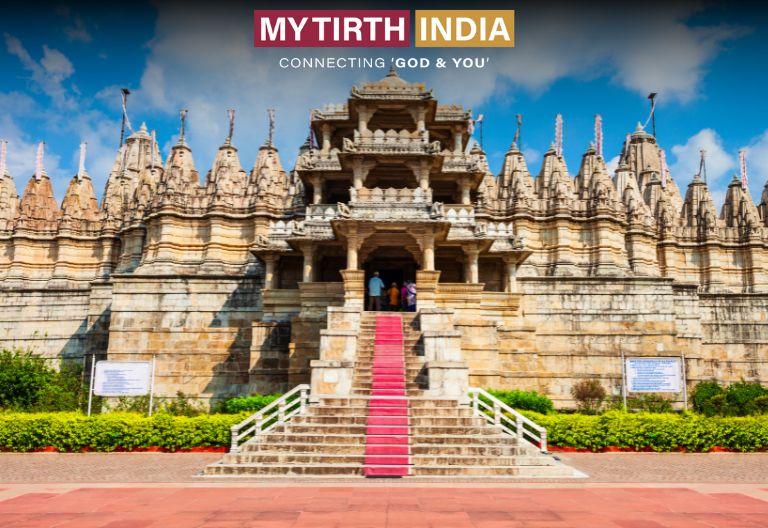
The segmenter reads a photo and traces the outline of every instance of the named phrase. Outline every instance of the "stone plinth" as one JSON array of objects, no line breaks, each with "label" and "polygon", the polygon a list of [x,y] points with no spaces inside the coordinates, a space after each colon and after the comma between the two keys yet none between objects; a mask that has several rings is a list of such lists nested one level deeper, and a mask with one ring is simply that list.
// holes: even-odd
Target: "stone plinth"
[{"label": "stone plinth", "polygon": [[417,309],[421,310],[423,308],[434,308],[436,305],[436,293],[438,282],[440,275],[440,271],[429,271],[421,270],[416,272],[417,302]]},{"label": "stone plinth", "polygon": [[365,292],[364,281],[364,270],[359,270],[348,269],[339,271],[344,279],[344,305],[351,308],[358,308],[362,309],[364,305],[364,296]]}]

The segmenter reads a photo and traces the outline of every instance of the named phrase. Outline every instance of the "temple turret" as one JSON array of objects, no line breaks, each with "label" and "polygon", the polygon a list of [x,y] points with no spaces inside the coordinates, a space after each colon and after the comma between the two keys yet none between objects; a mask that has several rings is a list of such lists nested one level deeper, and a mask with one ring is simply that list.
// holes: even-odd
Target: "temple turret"
[{"label": "temple turret", "polygon": [[718,223],[717,211],[706,183],[696,174],[688,186],[680,219],[683,226],[697,229],[699,235],[704,235],[708,233],[714,233]]},{"label": "temple turret", "polygon": [[6,142],[0,142],[0,167],[0,231],[11,231],[19,215],[19,199],[16,187],[13,179],[7,168],[6,161]]},{"label": "temple turret", "polygon": [[192,151],[182,137],[172,148],[166,163],[166,167],[159,180],[157,188],[157,196],[155,202],[159,207],[168,204],[183,206],[198,206],[202,188],[200,184],[199,174],[194,163]]},{"label": "temple turret", "polygon": [[[126,142],[119,151],[106,185],[102,206],[102,213],[109,226],[116,227],[121,222],[126,211],[130,208],[129,204],[135,194],[140,174],[145,171],[151,156],[152,146],[152,139],[147,130],[146,124],[142,123],[139,130],[127,138]],[[161,165],[160,157],[157,148],[155,148],[155,160]]]},{"label": "temple turret", "polygon": [[744,188],[739,179],[735,174],[728,187],[724,203],[721,211],[720,218],[727,227],[735,228],[733,227],[744,228],[750,232],[755,230],[760,224],[760,217],[757,208],[752,200],[748,189]]},{"label": "temple turret", "polygon": [[209,201],[209,206],[225,206],[241,208],[246,206],[245,199],[248,176],[242,167],[239,159],[237,148],[231,143],[234,129],[234,110],[229,110],[229,134],[216,154],[212,168],[208,173],[206,179],[206,191]]},{"label": "temple turret", "polygon": [[57,202],[54,195],[50,179],[45,171],[43,160],[43,144],[41,143],[38,149],[37,169],[27,185],[21,200],[18,227],[38,231],[53,231],[57,230],[60,213]]},{"label": "temple turret", "polygon": [[290,206],[292,200],[288,178],[281,164],[278,151],[270,142],[266,142],[259,150],[249,178],[249,192],[253,194],[253,203],[257,206],[265,206],[282,210]]},{"label": "temple turret", "polygon": [[535,192],[535,182],[528,169],[525,157],[513,141],[505,156],[503,166],[498,178],[499,199],[502,203],[506,204],[507,208],[515,211],[522,210],[528,210],[534,206]]},{"label": "temple turret", "polygon": [[548,206],[553,206],[559,209],[564,207],[568,209],[570,202],[575,198],[575,192],[573,179],[569,176],[567,167],[562,156],[558,156],[553,144],[546,153],[545,152],[541,170],[536,180],[536,187],[539,197],[549,201]]},{"label": "temple turret", "polygon": [[61,208],[62,224],[72,221],[83,221],[94,222],[99,220],[99,207],[90,176],[85,172],[72,178],[66,191]]}]

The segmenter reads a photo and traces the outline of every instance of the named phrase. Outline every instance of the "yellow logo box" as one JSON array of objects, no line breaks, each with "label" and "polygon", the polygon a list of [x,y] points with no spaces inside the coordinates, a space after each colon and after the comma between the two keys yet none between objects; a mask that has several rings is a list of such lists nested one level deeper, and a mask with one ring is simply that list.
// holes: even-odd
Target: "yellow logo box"
[{"label": "yellow logo box", "polygon": [[478,48],[493,47],[514,47],[514,10],[415,10],[416,47],[474,47]]}]

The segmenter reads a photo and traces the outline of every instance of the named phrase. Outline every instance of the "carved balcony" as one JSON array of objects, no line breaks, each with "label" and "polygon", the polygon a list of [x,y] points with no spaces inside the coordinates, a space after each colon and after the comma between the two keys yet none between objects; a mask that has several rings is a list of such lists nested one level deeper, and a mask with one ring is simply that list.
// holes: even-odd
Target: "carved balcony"
[{"label": "carved balcony", "polygon": [[428,220],[432,218],[431,212],[433,207],[431,189],[389,188],[384,189],[378,188],[367,188],[355,189],[350,189],[349,216],[356,219],[387,220]]},{"label": "carved balcony", "polygon": [[344,138],[343,147],[343,153],[374,154],[394,154],[399,155],[403,154],[432,155],[440,152],[440,141],[429,142],[428,132],[402,130],[398,131],[391,129],[386,131],[378,129],[374,131],[366,130],[362,132],[355,131],[353,138]]},{"label": "carved balcony", "polygon": [[329,152],[325,153],[317,149],[313,149],[304,153],[297,158],[296,169],[300,171],[340,171],[342,168],[338,156],[338,149],[333,149]]},{"label": "carved balcony", "polygon": [[445,204],[443,208],[444,219],[454,225],[466,225],[470,226],[475,224],[475,216],[474,207],[471,205],[453,205]]}]

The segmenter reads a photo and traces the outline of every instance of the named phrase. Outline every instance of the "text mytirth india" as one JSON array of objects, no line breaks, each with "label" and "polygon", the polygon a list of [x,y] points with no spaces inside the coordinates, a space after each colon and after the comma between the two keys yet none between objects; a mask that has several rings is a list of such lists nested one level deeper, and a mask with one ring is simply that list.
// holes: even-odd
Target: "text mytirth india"
[{"label": "text mytirth india", "polygon": [[[254,15],[254,46],[259,47],[411,47],[411,13],[407,10],[255,10]],[[514,47],[514,10],[415,10],[415,47]]]}]

